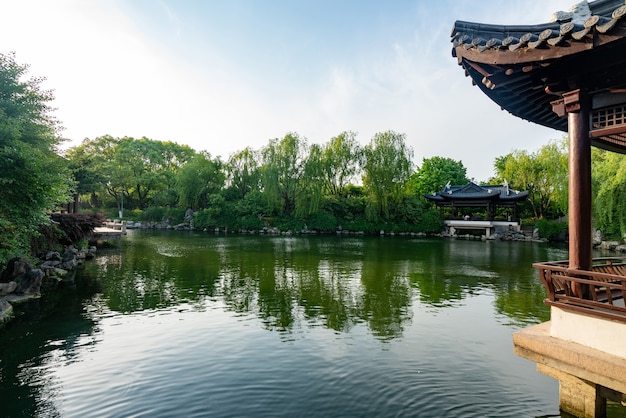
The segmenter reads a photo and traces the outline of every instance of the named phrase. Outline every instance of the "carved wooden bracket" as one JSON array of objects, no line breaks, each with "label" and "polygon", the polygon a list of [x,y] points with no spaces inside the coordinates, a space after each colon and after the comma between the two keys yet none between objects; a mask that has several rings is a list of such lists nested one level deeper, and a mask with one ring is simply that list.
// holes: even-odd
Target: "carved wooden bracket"
[{"label": "carved wooden bracket", "polygon": [[573,112],[577,112],[581,110],[581,90],[577,89],[563,94],[561,99],[556,100],[551,102],[553,112],[556,113],[559,117],[563,117],[567,115],[567,113]]}]

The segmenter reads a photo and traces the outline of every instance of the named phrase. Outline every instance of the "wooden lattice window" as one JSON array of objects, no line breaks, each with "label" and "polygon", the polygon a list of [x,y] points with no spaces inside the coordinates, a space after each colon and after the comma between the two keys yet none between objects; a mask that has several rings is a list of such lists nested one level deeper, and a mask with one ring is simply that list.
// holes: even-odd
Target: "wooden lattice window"
[{"label": "wooden lattice window", "polygon": [[592,114],[592,118],[591,122],[592,130],[603,129],[626,125],[626,104],[594,110]]}]

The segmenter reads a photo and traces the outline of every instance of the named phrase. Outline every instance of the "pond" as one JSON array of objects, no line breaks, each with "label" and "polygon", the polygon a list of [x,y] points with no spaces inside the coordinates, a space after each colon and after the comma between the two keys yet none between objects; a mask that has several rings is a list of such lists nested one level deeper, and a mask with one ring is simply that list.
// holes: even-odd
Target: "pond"
[{"label": "pond", "polygon": [[426,417],[541,416],[558,415],[558,382],[536,372],[535,364],[513,355],[512,332],[549,319],[549,310],[543,303],[545,292],[530,264],[535,261],[566,259],[566,248],[526,242],[493,242],[397,237],[219,235],[191,232],[131,231],[116,248],[101,251],[77,275],[73,284],[31,304],[27,312],[0,332],[0,388],[3,417],[205,417],[421,416]]}]

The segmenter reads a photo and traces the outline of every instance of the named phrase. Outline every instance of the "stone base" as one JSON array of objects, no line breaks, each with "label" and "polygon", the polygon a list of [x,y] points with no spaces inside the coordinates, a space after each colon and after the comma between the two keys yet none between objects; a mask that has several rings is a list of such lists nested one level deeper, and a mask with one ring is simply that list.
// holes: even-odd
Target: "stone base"
[{"label": "stone base", "polygon": [[596,418],[606,416],[606,399],[618,402],[623,402],[626,391],[626,358],[614,355],[573,342],[550,336],[550,321],[517,332],[513,335],[514,347],[514,352],[518,355],[535,362],[539,372],[559,380],[560,388],[560,406],[562,410],[577,417]]},{"label": "stone base", "polygon": [[602,417],[606,416],[606,399],[601,394],[600,386],[593,383],[576,377],[545,365],[537,364],[537,370],[541,373],[556,379],[559,381],[559,389],[560,409],[570,414],[581,417]]}]

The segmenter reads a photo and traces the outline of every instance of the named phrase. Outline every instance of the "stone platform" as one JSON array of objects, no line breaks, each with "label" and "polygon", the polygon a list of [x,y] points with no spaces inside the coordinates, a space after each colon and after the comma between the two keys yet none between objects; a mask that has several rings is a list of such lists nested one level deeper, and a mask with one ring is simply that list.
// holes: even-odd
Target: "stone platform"
[{"label": "stone platform", "polygon": [[563,411],[579,417],[597,418],[606,416],[606,399],[626,405],[626,358],[590,347],[579,343],[555,337],[551,333],[551,321],[520,330],[513,335],[514,349],[515,354],[537,363],[537,371],[559,380],[560,407]]}]

